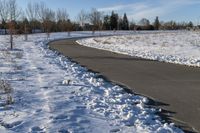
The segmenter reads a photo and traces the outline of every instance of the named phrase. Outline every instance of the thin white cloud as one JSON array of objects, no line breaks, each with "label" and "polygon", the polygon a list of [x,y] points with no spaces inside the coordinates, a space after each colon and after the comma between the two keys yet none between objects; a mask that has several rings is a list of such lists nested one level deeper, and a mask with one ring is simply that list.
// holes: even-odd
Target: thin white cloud
[{"label": "thin white cloud", "polygon": [[174,3],[176,5],[189,5],[200,4],[200,1],[198,0],[173,0],[172,3]]},{"label": "thin white cloud", "polygon": [[115,11],[124,10],[127,5],[117,5],[115,6],[102,8],[99,8],[98,11],[108,12],[111,11]]},{"label": "thin white cloud", "polygon": [[100,11],[107,12],[113,11],[126,12],[128,15],[130,20],[131,19],[138,20],[142,18],[146,18],[151,19],[155,18],[155,16],[164,16],[181,8],[182,7],[190,5],[190,6],[193,5],[200,4],[200,0],[171,0],[165,1],[167,0],[162,0],[156,3],[149,3],[149,1],[140,2],[131,4],[120,5],[116,5],[108,7],[101,8],[97,9]]},{"label": "thin white cloud", "polygon": [[156,17],[157,16],[162,16],[168,13],[167,12],[167,11],[162,10],[164,9],[158,8],[148,8],[148,9],[134,13],[130,14],[129,17],[130,18],[135,18],[133,19],[138,20],[142,18],[146,18],[151,19]]},{"label": "thin white cloud", "polygon": [[119,5],[109,6],[111,7],[109,7],[100,8],[97,10],[106,12],[111,11],[119,11],[127,9],[141,10],[148,7],[149,6],[145,3],[135,3],[133,4]]}]

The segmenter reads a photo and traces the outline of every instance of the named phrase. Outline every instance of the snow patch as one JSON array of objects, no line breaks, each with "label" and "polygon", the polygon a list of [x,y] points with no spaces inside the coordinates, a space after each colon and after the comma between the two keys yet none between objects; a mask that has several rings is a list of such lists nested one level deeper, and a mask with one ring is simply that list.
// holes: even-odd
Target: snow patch
[{"label": "snow patch", "polygon": [[[14,103],[4,106],[0,104],[0,132],[7,132],[57,132],[128,132],[147,132],[151,133],[155,132],[159,133],[166,132],[173,132],[182,133],[183,131],[172,124],[162,123],[160,117],[156,115],[156,109],[146,107],[148,99],[142,96],[127,93],[120,87],[107,82],[100,78],[96,78],[97,75],[88,71],[87,69],[82,67],[77,64],[73,63],[65,57],[49,49],[47,44],[50,40],[67,37],[67,33],[54,33],[49,40],[46,40],[45,34],[37,34],[29,36],[29,42],[23,41],[23,37],[18,37],[15,41],[15,45],[19,50],[18,51],[0,50],[0,62],[4,62],[0,66],[0,79],[6,81],[13,89],[13,95]],[[6,49],[8,45],[7,36],[0,36],[0,42],[1,48]],[[87,32],[75,32],[70,35],[74,37],[81,36],[88,36]],[[0,94],[1,98],[4,94]]]},{"label": "snow patch", "polygon": [[172,63],[185,65],[192,66],[200,67],[200,36],[199,32],[183,31],[176,31],[174,32],[166,32],[144,33],[138,33],[130,35],[115,36],[109,37],[92,38],[79,40],[77,42],[81,45],[110,51],[122,54],[144,58],[146,59],[162,61]]}]

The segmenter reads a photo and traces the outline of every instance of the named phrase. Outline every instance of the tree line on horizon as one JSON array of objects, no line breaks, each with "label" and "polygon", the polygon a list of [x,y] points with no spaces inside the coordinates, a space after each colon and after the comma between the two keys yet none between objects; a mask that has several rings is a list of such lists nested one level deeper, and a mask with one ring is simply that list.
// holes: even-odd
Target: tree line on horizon
[{"label": "tree line on horizon", "polygon": [[46,5],[44,2],[32,2],[28,3],[25,12],[17,5],[16,0],[0,0],[0,29],[4,29],[6,33],[16,33],[20,34],[27,33],[34,33],[39,31],[48,33],[52,32],[77,31],[82,31],[89,30],[93,31],[100,30],[154,30],[174,30],[192,28],[194,23],[190,22],[184,22],[178,23],[174,21],[166,22],[161,22],[157,16],[152,24],[147,18],[141,19],[137,24],[133,21],[129,21],[125,12],[123,16],[121,16],[113,11],[110,15],[105,15],[101,12],[94,8],[89,12],[81,10],[77,17],[75,21],[70,20],[68,12],[64,9],[58,9],[55,11],[48,7]]}]

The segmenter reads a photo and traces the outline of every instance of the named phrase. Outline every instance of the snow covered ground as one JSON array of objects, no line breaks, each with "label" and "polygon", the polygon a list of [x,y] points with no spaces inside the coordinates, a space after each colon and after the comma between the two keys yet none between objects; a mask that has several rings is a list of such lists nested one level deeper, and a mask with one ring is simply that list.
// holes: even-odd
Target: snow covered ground
[{"label": "snow covered ground", "polygon": [[[70,62],[70,60],[54,51],[49,50],[47,45],[48,41],[45,34],[37,34],[29,36],[29,41],[24,41],[22,36],[15,37],[15,50],[11,51],[7,49],[9,45],[9,36],[0,36],[0,119],[0,133],[13,132],[25,133],[32,132],[47,132],[52,133],[59,132],[63,133],[70,132],[75,133],[79,132],[88,133],[93,132],[98,133],[114,132],[135,133],[159,133],[174,132],[181,133],[183,132],[172,124],[164,123],[156,114],[157,109],[149,108],[145,105],[148,101],[147,98],[140,96],[126,93],[123,89],[118,86],[105,81],[93,73],[75,63]],[[53,33],[50,40],[61,38],[66,38],[67,33]],[[73,37],[84,36],[88,36],[87,32],[74,32],[70,35]]]},{"label": "snow covered ground", "polygon": [[148,34],[141,33],[141,34],[136,33],[136,34],[112,37],[94,38],[80,40],[77,42],[82,45],[110,51],[123,54],[140,57],[148,59],[162,61],[166,62],[186,65],[191,66],[195,66],[200,67],[200,32],[180,31],[177,31],[173,32],[157,32],[153,33],[149,32]]}]

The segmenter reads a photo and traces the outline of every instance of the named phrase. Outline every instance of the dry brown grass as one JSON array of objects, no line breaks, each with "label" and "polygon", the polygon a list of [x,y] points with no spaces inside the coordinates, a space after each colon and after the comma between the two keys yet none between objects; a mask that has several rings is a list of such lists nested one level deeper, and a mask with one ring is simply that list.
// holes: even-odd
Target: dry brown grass
[{"label": "dry brown grass", "polygon": [[6,81],[2,80],[0,80],[0,99],[3,106],[6,106],[14,103],[14,100],[12,96],[13,90],[13,89]]}]

